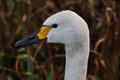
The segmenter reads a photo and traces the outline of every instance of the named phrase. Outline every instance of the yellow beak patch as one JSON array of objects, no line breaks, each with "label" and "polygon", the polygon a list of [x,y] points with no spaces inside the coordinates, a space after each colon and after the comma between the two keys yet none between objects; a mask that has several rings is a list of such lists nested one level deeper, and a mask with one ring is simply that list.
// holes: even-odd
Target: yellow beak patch
[{"label": "yellow beak patch", "polygon": [[47,37],[47,35],[52,28],[53,27],[47,26],[43,26],[40,31],[37,35],[38,38],[41,39],[46,39]]}]

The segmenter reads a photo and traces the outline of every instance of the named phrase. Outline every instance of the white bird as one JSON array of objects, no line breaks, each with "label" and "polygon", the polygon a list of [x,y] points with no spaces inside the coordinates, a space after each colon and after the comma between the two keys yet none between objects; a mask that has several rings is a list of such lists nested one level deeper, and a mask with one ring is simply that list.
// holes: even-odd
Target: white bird
[{"label": "white bird", "polygon": [[24,46],[38,42],[43,39],[47,39],[47,42],[50,43],[61,43],[65,45],[66,57],[65,74],[65,76],[64,80],[86,80],[87,66],[89,54],[89,41],[90,43],[89,36],[89,30],[87,24],[79,15],[72,11],[68,10],[64,10],[64,11],[59,12],[53,15],[46,19],[46,20],[43,24],[42,28],[38,31],[34,33],[26,38],[19,41],[14,45],[17,46],[15,47]]}]

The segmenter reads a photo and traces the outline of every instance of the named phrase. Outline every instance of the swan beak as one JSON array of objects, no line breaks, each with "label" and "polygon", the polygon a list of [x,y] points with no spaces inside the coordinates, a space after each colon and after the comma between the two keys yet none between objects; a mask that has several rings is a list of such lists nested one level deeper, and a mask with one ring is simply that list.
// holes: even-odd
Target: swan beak
[{"label": "swan beak", "polygon": [[15,43],[15,47],[20,47],[29,45],[40,42],[42,40],[47,38],[47,35],[52,28],[51,26],[43,26],[40,28],[41,29],[35,32],[29,36],[23,39],[18,41]]}]

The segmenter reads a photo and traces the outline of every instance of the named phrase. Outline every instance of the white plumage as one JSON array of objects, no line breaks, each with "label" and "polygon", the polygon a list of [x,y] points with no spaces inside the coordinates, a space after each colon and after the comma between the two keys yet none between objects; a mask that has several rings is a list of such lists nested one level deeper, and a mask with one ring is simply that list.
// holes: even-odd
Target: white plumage
[{"label": "white plumage", "polygon": [[[69,10],[65,10],[57,13],[48,18],[47,19],[43,24],[44,25],[41,30],[36,32],[24,39],[18,41],[15,45],[17,47],[29,45],[40,41],[40,39],[44,39],[47,38],[47,42],[50,43],[60,43],[65,44],[66,56],[65,74],[65,80],[86,80],[87,66],[89,54],[89,32],[88,27],[85,21],[78,15],[74,12]],[[55,28],[53,28],[53,25],[55,25]]]},{"label": "white plumage", "polygon": [[56,24],[59,26],[56,28],[54,28],[48,33],[47,38],[47,42],[50,43],[61,43],[65,44],[66,55],[66,59],[65,74],[65,80],[86,80],[87,65],[88,61],[89,51],[89,32],[88,27],[85,21],[78,15],[76,13],[69,10],[65,10],[55,14],[47,19],[43,24],[44,25],[48,25],[52,26],[52,24]]}]

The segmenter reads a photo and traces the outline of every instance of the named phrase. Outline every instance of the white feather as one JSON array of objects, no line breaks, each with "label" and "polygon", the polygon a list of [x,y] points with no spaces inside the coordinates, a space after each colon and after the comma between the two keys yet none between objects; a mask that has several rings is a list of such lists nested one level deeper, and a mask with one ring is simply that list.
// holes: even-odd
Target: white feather
[{"label": "white feather", "polygon": [[43,24],[44,25],[50,25],[50,26],[54,24],[57,24],[58,26],[57,28],[53,28],[49,33],[47,36],[48,39],[47,40],[48,43],[61,43],[65,44],[66,55],[66,59],[65,74],[65,80],[86,80],[87,66],[88,59],[89,53],[89,32],[88,27],[85,21],[78,15],[74,12],[69,10],[64,10],[66,11],[62,11],[55,14],[48,18]]}]

